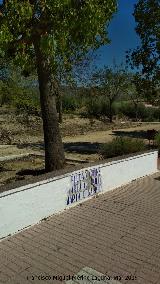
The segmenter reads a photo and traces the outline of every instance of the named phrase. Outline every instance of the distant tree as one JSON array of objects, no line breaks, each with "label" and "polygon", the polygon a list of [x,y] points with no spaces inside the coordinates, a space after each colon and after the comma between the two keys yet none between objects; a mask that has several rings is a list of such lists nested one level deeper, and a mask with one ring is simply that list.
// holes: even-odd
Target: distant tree
[{"label": "distant tree", "polygon": [[59,65],[57,69],[56,76],[57,77],[53,76],[53,78],[56,78],[56,90],[57,98],[56,102],[59,119],[59,123],[62,123],[63,115],[63,109],[62,102],[64,93],[62,89],[66,89],[62,87],[68,86],[72,92],[72,93],[76,93],[78,92],[78,88],[79,86],[84,87],[86,86],[88,82],[90,77],[90,73],[92,72],[95,67],[93,63],[94,63],[94,61],[97,57],[94,53],[93,51],[86,54],[84,55],[79,62],[76,62],[72,64],[72,66],[71,70],[66,69],[65,66]]},{"label": "distant tree", "polygon": [[157,84],[155,84],[155,81],[150,79],[144,78],[141,74],[137,72],[138,73],[132,74],[132,79],[134,84],[136,88],[137,97],[138,95],[140,100],[142,100],[142,99],[151,103],[154,104],[157,99],[159,100],[158,97],[159,97],[158,92]]},{"label": "distant tree", "polygon": [[132,69],[138,70],[138,71],[142,78],[141,83],[141,89],[145,90],[143,91],[147,93],[148,86],[150,88],[149,91],[150,95],[152,95],[152,90],[154,94],[156,87],[160,85],[160,0],[139,0],[135,6],[133,15],[134,15],[136,23],[136,31],[140,39],[140,46],[133,50],[129,50],[127,53],[127,61],[130,65]]},{"label": "distant tree", "polygon": [[141,102],[142,104],[143,98],[144,100],[144,95],[141,89],[141,78],[138,74],[130,73],[129,72],[125,75],[127,76],[127,80],[128,84],[127,85],[126,92],[128,96],[128,97],[132,102],[134,106],[135,110],[135,118],[137,122],[138,120],[138,107]]},{"label": "distant tree", "polygon": [[37,70],[40,94],[41,109],[43,122],[45,149],[45,165],[46,171],[50,171],[62,168],[65,163],[64,151],[59,127],[56,106],[56,74],[59,64],[65,65],[65,69],[70,70],[73,62],[79,61],[89,50],[97,48],[104,44],[109,42],[106,31],[106,25],[108,26],[113,14],[116,10],[117,0],[54,0],[36,1],[26,0],[22,1],[18,0],[5,0],[1,6],[0,33],[0,52],[3,57],[5,53],[15,58],[15,62],[20,65],[24,69],[26,73],[35,68]]},{"label": "distant tree", "polygon": [[128,85],[128,82],[125,70],[122,68],[118,66],[114,66],[113,68],[105,67],[101,69],[94,74],[93,73],[92,89],[92,93],[96,93],[99,89],[99,93],[108,99],[109,105],[109,119],[112,124],[113,116],[113,104],[117,98],[121,93],[124,93]]}]

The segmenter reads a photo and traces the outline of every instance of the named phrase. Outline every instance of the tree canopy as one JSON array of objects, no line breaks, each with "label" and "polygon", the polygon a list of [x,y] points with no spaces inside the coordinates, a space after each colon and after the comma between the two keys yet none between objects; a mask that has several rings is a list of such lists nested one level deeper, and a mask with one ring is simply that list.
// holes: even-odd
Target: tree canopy
[{"label": "tree canopy", "polygon": [[160,72],[160,0],[139,0],[135,7],[133,16],[134,15],[136,23],[136,31],[140,39],[140,46],[134,50],[130,50],[129,53],[130,53],[127,57],[130,61],[132,68],[137,67],[142,73],[143,78],[155,84],[159,84]]},{"label": "tree canopy", "polygon": [[97,87],[100,90],[101,94],[105,96],[108,99],[110,108],[109,112],[110,122],[112,122],[112,106],[117,97],[124,93],[128,87],[129,82],[128,81],[128,76],[126,73],[125,69],[121,66],[114,65],[112,68],[107,66],[103,66],[105,67],[94,74],[93,75],[93,80],[92,82],[93,88],[92,92],[96,91]]},{"label": "tree canopy", "polygon": [[117,0],[37,0],[5,0],[1,6],[0,23],[0,54],[2,57],[6,55],[14,58],[14,62],[19,65],[27,72],[29,73],[31,69],[36,68],[38,76],[40,94],[41,110],[43,122],[45,149],[45,165],[46,171],[50,171],[64,167],[65,161],[64,152],[58,122],[55,97],[56,91],[56,84],[54,78],[58,69],[63,70],[71,70],[73,63],[80,61],[86,53],[99,47],[104,44],[109,43],[107,32],[107,27],[117,6]]},{"label": "tree canopy", "polygon": [[40,0],[35,1],[31,0],[6,0],[1,10],[2,12],[1,16],[0,49],[1,54],[3,56],[5,49],[10,57],[14,54],[16,62],[26,69],[31,69],[36,62],[33,44],[36,39],[40,38],[40,44],[43,51],[51,62],[54,69],[58,67],[60,63],[66,68],[70,68],[71,64],[76,60],[80,60],[85,53],[91,49],[97,48],[103,44],[108,43],[109,41],[106,30],[106,25],[108,25],[111,18],[116,9],[116,0],[60,0]]}]

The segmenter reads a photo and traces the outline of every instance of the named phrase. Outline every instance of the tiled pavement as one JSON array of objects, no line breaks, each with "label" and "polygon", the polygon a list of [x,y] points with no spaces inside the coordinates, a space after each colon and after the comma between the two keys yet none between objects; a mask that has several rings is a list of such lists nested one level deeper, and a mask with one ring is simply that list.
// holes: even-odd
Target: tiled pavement
[{"label": "tiled pavement", "polygon": [[[94,269],[97,273],[101,273],[118,281],[106,282],[107,283],[160,284],[160,180],[158,174],[135,181],[121,188],[101,195],[64,212],[53,216],[43,222],[0,242],[0,283],[16,284],[45,283],[95,283],[106,283],[104,281],[88,280],[82,281],[77,280],[69,281],[68,275],[75,275],[79,272],[85,271],[86,267]],[[61,281],[55,278],[59,276],[66,276],[66,281]],[[48,280],[50,276],[53,280]],[[133,280],[128,279],[132,276]]]}]

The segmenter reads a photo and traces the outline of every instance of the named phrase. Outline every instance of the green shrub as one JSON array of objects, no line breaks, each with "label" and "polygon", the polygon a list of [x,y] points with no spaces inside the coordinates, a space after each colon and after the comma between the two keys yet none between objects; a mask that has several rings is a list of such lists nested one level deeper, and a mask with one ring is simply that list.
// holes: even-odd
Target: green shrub
[{"label": "green shrub", "polygon": [[100,154],[101,154],[103,158],[109,158],[118,156],[126,154],[133,153],[137,152],[142,151],[145,149],[145,145],[143,141],[138,139],[134,139],[128,138],[117,137],[110,142],[103,145],[100,149]]},{"label": "green shrub", "polygon": [[25,90],[23,90],[21,94],[19,94],[15,95],[13,104],[16,108],[16,109],[17,114],[26,113],[24,114],[31,115],[35,115],[39,116],[40,114],[40,103],[39,98],[37,93],[31,91]]},{"label": "green shrub", "polygon": [[113,115],[120,115],[121,117],[122,114],[119,110],[120,103],[115,101],[112,106],[112,109]]},{"label": "green shrub", "polygon": [[134,104],[130,102],[126,102],[124,103],[122,102],[118,107],[117,113],[120,113],[126,116],[131,119],[135,119],[137,118],[142,120],[143,121],[152,121],[159,120],[160,118],[160,109],[150,108],[145,107],[144,104],[140,103],[138,105],[136,110],[136,108]]},{"label": "green shrub", "polygon": [[96,98],[89,98],[86,103],[86,115],[87,117],[92,118],[94,117],[98,119],[99,117],[100,119],[102,107],[101,104],[100,100],[99,100]]},{"label": "green shrub", "polygon": [[123,103],[119,106],[118,112],[119,112],[131,119],[136,119],[136,117],[141,118],[142,115],[144,118],[144,109],[142,105],[138,105],[137,109],[137,111],[135,106],[134,104],[130,102],[124,102],[126,103],[121,102]]},{"label": "green shrub", "polygon": [[74,97],[70,95],[63,95],[62,98],[62,107],[64,112],[69,112],[67,113],[72,112],[74,112],[78,107],[78,102],[76,98],[77,97]]},{"label": "green shrub", "polygon": [[122,114],[130,118],[133,118],[135,116],[135,112],[133,104],[126,102],[122,102],[121,104],[117,105],[117,112]]},{"label": "green shrub", "polygon": [[[93,98],[88,98],[88,99],[86,103],[86,117],[92,118],[96,118],[98,119],[104,117],[109,117],[110,110],[109,109],[109,103],[107,99],[103,97],[97,97]],[[115,108],[113,103],[112,110],[112,115],[115,115]]]},{"label": "green shrub", "polygon": [[160,121],[160,108],[155,108],[154,111],[154,116],[155,120]]},{"label": "green shrub", "polygon": [[147,108],[142,104],[138,104],[137,110],[137,114],[138,118],[142,120],[143,121],[147,121],[147,119],[151,119],[152,115],[153,117],[153,113],[152,111],[150,112],[148,108]]},{"label": "green shrub", "polygon": [[21,93],[21,89],[15,84],[11,82],[1,82],[0,87],[0,106],[7,105],[12,105],[14,98],[15,94],[17,93],[17,94]]},{"label": "green shrub", "polygon": [[7,105],[14,106],[16,109],[17,114],[31,115],[35,115],[39,116],[40,114],[40,103],[39,94],[37,90],[38,89],[19,86],[18,85],[17,83],[11,82],[3,83],[3,81],[0,85],[0,106]]}]

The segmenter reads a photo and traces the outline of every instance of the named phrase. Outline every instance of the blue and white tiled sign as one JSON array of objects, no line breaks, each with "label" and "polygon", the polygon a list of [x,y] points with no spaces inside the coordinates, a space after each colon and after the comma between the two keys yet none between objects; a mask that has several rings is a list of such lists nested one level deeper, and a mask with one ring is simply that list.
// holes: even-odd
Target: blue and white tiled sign
[{"label": "blue and white tiled sign", "polygon": [[72,175],[71,176],[71,187],[69,191],[68,192],[67,201],[67,205],[74,203],[83,199],[94,195],[100,192],[101,192],[102,188],[101,175],[100,168],[91,168],[93,169],[89,169],[83,170]]}]

